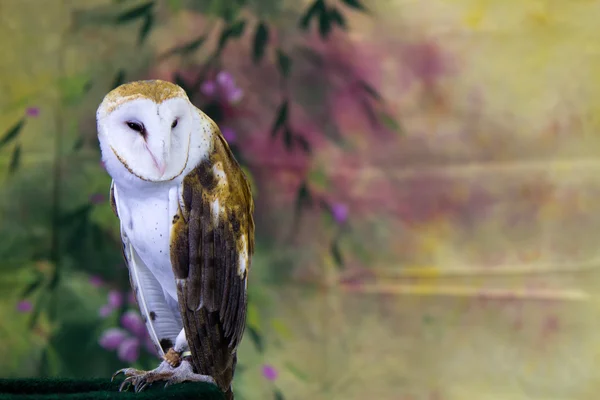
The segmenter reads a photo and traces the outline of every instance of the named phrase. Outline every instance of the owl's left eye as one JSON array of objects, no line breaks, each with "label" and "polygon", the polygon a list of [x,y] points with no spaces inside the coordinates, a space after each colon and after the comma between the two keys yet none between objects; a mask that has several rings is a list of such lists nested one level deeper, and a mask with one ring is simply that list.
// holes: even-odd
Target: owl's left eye
[{"label": "owl's left eye", "polygon": [[176,127],[178,123],[178,119],[175,119],[172,124],[171,127],[171,128],[175,128]]}]

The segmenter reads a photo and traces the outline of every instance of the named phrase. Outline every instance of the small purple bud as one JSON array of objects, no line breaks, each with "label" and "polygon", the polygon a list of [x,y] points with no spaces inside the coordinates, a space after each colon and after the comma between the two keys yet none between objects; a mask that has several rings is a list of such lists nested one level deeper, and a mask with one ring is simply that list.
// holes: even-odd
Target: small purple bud
[{"label": "small purple bud", "polygon": [[110,305],[106,304],[99,309],[99,314],[102,318],[106,318],[107,317],[113,312],[113,308]]},{"label": "small purple bud", "polygon": [[209,97],[214,95],[216,91],[216,85],[214,81],[206,81],[202,83],[201,88],[201,92],[205,95]]},{"label": "small purple bud", "polygon": [[222,71],[217,74],[216,79],[217,83],[222,87],[226,89],[233,88],[234,86],[234,82],[233,78],[231,74],[225,71]]},{"label": "small purple bud", "polygon": [[123,297],[122,293],[116,290],[111,290],[108,294],[108,305],[114,309],[121,307],[123,303]]},{"label": "small purple bud", "polygon": [[93,286],[97,288],[101,287],[104,283],[102,278],[96,275],[92,275],[89,279],[89,283]]},{"label": "small purple bud", "polygon": [[106,199],[106,198],[103,194],[99,193],[94,193],[89,197],[89,201],[93,204],[95,204],[95,205],[103,203]]},{"label": "small purple bud", "polygon": [[138,337],[143,337],[146,333],[146,328],[144,323],[140,315],[134,311],[130,310],[123,314],[121,318],[121,325],[132,333]]},{"label": "small purple bud", "polygon": [[111,328],[104,331],[101,336],[99,340],[99,344],[105,349],[110,350],[116,350],[127,337],[127,332],[119,328]]},{"label": "small purple bud", "polygon": [[263,365],[262,369],[262,373],[264,377],[268,380],[273,381],[277,379],[278,374],[277,370],[273,367],[269,365]]},{"label": "small purple bud", "polygon": [[331,210],[333,217],[337,222],[341,224],[345,222],[348,216],[348,208],[345,204],[337,203],[332,206]]},{"label": "small purple bud", "polygon": [[124,340],[120,345],[117,352],[119,359],[125,362],[133,363],[138,359],[139,353],[139,339],[131,337]]},{"label": "small purple bud", "polygon": [[21,313],[27,313],[31,312],[33,307],[30,301],[26,300],[23,300],[19,302],[16,307],[17,311]]},{"label": "small purple bud", "polygon": [[225,138],[228,143],[235,143],[236,138],[236,134],[234,130],[228,127],[224,127],[221,132],[222,132],[223,137]]},{"label": "small purple bud", "polygon": [[227,101],[231,104],[235,104],[239,102],[243,96],[243,90],[237,87],[227,91]]},{"label": "small purple bud", "polygon": [[38,117],[40,113],[40,109],[37,107],[28,107],[26,110],[26,115],[30,117]]},{"label": "small purple bud", "polygon": [[104,161],[101,160],[99,164],[101,168],[104,168],[102,169],[106,170],[106,166]]}]

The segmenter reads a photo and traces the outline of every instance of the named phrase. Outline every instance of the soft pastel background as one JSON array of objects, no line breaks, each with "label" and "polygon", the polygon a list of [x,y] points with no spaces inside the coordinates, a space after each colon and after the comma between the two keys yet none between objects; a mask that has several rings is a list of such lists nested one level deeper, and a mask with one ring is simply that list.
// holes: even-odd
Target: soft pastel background
[{"label": "soft pastel background", "polygon": [[313,1],[242,0],[230,1],[157,0],[0,0],[0,317],[0,375],[4,377],[51,375],[67,377],[109,376],[116,369],[133,363],[146,369],[156,366],[134,305],[128,299],[128,278],[120,254],[118,223],[107,202],[110,179],[101,166],[95,133],[95,110],[104,95],[119,82],[157,77],[183,83],[193,101],[217,121],[253,181],[256,203],[257,249],[250,278],[250,311],[235,381],[237,399],[565,400],[597,399],[600,391],[600,273],[600,143],[596,131],[600,126],[600,1],[588,0],[379,0]]}]

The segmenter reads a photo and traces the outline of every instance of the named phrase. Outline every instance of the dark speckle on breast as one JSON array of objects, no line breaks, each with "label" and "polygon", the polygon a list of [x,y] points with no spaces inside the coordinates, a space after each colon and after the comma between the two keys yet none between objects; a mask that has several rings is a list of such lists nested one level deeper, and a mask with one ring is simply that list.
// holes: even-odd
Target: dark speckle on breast
[{"label": "dark speckle on breast", "polygon": [[156,313],[154,311],[150,311],[149,315],[151,320],[154,321],[156,318]]}]

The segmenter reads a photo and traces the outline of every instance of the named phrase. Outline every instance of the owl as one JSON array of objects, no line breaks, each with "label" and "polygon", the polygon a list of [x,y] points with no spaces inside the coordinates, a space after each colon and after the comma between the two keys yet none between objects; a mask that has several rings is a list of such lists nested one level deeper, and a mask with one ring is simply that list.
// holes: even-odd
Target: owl
[{"label": "owl", "polygon": [[109,92],[102,101],[96,113],[99,144],[105,168],[111,177],[110,198],[112,208],[119,220],[123,254],[129,273],[130,282],[149,334],[162,360],[156,369],[145,371],[128,368],[117,371],[113,377],[122,372],[126,377],[119,390],[132,386],[139,392],[153,382],[164,381],[166,386],[187,381],[214,382],[225,394],[227,399],[233,399],[232,382],[237,360],[236,351],[244,332],[247,307],[247,282],[254,246],[253,200],[249,183],[216,124],[208,116],[191,104],[184,90],[175,84],[159,80],[128,82]]}]

